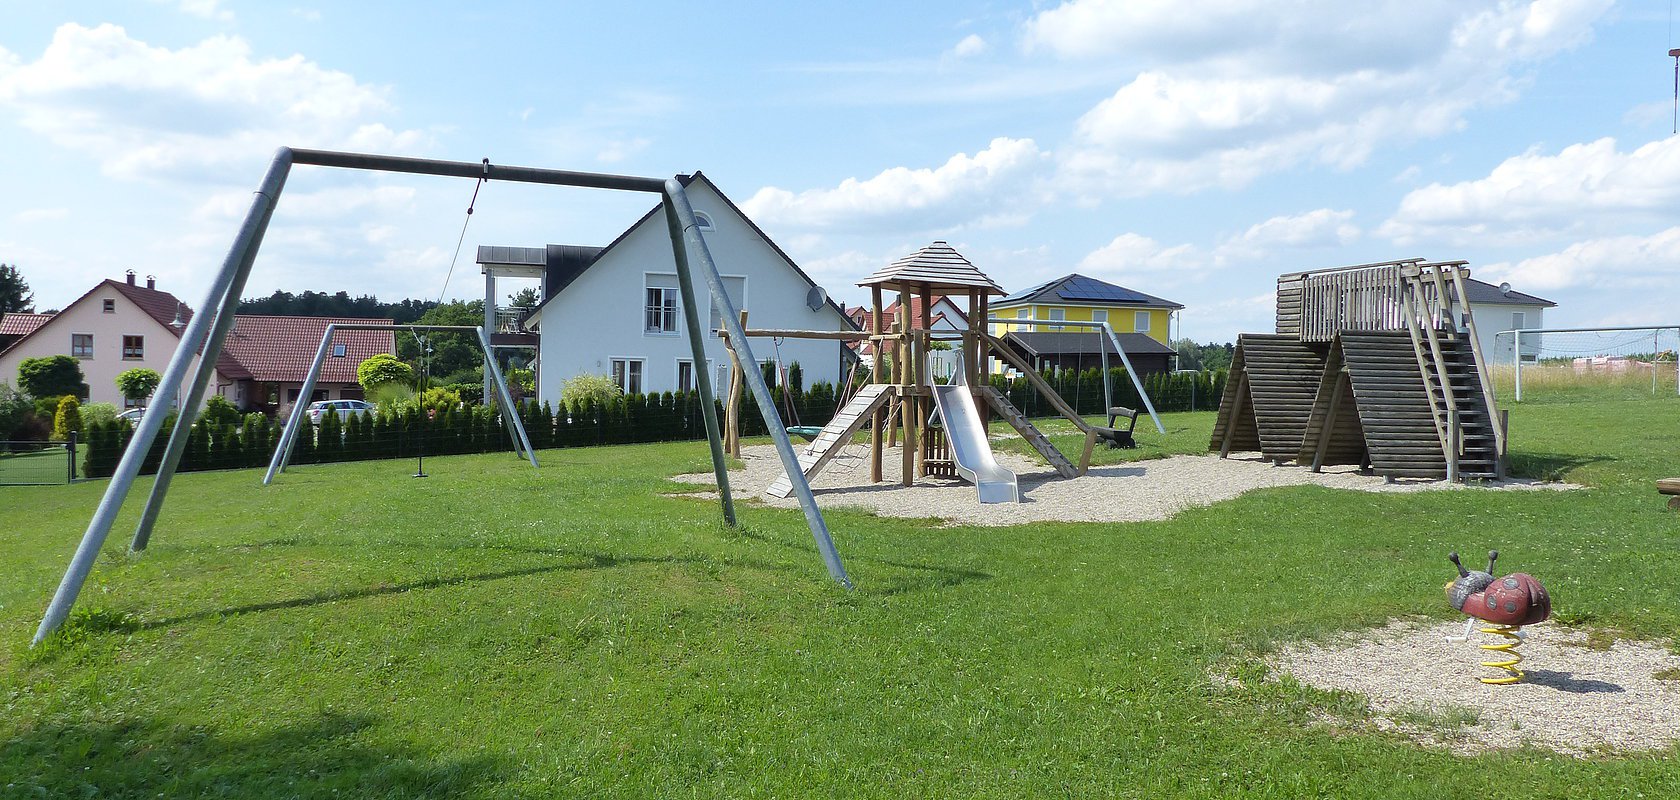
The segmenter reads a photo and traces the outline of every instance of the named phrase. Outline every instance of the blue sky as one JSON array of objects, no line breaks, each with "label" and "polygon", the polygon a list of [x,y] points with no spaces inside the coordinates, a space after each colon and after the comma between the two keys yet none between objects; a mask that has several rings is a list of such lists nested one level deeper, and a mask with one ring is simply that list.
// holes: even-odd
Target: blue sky
[{"label": "blue sky", "polygon": [[[1549,326],[1674,323],[1680,240],[1680,138],[1672,137],[1672,29],[1669,3],[1205,0],[1201,2],[721,4],[481,3],[246,3],[221,0],[151,0],[147,2],[5,3],[0,62],[0,261],[19,265],[43,308],[65,305],[100,279],[133,269],[197,304],[275,147],[285,145],[656,176],[703,170],[839,300],[860,302],[857,279],[934,239],[946,239],[1010,290],[1076,271],[1185,303],[1181,334],[1206,342],[1269,327],[1272,281],[1284,271],[1411,257],[1469,260],[1475,276],[1560,302]],[[294,171],[246,295],[303,289],[431,298],[441,295],[472,183],[302,168]],[[648,196],[493,184],[484,189],[446,295],[469,298],[483,291],[472,256],[474,244],[604,244],[652,205]]]}]

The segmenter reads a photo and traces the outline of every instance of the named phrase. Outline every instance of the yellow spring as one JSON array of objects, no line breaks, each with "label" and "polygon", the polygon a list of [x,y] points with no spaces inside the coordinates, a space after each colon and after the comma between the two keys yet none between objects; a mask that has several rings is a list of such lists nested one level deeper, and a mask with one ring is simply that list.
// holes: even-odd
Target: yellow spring
[{"label": "yellow spring", "polygon": [[1495,625],[1479,628],[1480,632],[1501,637],[1502,641],[1491,644],[1481,644],[1477,646],[1481,649],[1495,652],[1507,658],[1503,660],[1491,660],[1479,662],[1481,666],[1502,670],[1509,674],[1496,677],[1484,677],[1480,679],[1483,684],[1504,685],[1516,683],[1523,679],[1525,673],[1515,666],[1524,659],[1516,650],[1523,640],[1519,633],[1522,626],[1512,625]]}]

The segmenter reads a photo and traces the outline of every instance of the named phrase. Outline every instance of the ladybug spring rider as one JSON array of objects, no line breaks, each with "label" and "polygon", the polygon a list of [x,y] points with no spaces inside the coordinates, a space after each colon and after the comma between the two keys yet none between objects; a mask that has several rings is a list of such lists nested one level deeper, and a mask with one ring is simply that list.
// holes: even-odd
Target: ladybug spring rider
[{"label": "ladybug spring rider", "polygon": [[1516,666],[1522,659],[1515,649],[1525,639],[1520,627],[1546,620],[1552,611],[1549,594],[1537,579],[1525,573],[1515,573],[1495,579],[1493,569],[1499,552],[1490,550],[1487,571],[1469,571],[1462,565],[1456,552],[1449,553],[1449,558],[1457,568],[1460,577],[1445,586],[1446,595],[1453,607],[1469,616],[1463,637],[1449,637],[1455,641],[1466,641],[1477,619],[1491,624],[1480,628],[1481,632],[1501,637],[1503,641],[1478,646],[1482,649],[1499,653],[1505,660],[1480,662],[1482,666],[1503,670],[1508,674],[1480,679],[1483,683],[1498,685],[1511,684],[1522,680],[1524,673]]}]

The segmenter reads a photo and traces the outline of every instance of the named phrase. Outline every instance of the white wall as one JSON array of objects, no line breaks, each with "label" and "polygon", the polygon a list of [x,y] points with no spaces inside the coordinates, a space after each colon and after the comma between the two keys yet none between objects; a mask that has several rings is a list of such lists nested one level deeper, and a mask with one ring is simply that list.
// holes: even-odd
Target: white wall
[{"label": "white wall", "polygon": [[[80,366],[89,388],[89,401],[111,403],[121,407],[124,401],[115,384],[115,375],[132,368],[145,367],[163,374],[180,340],[176,335],[132,303],[115,288],[104,285],[58,314],[0,358],[0,380],[17,387],[19,363],[29,358],[71,354],[72,334],[91,334],[93,338],[93,357],[80,359]],[[122,338],[125,334],[144,336],[144,357],[140,359],[122,359]],[[102,303],[106,299],[114,299],[114,312],[104,313]],[[215,380],[219,386],[232,383],[218,373]]]},{"label": "white wall", "polygon": [[[1486,304],[1471,303],[1471,310],[1475,320],[1483,354],[1489,366],[1509,366],[1513,364],[1514,336],[1496,336],[1500,332],[1515,329],[1513,313],[1521,313],[1524,318],[1520,327],[1527,329],[1544,328],[1543,315],[1546,307],[1538,305]],[[1538,336],[1524,337],[1523,350],[1526,358],[1533,359],[1538,355],[1540,344]]]},{"label": "white wall", "polygon": [[[644,305],[648,274],[674,274],[675,262],[663,213],[650,217],[540,310],[539,399],[558,404],[563,380],[581,373],[610,375],[615,357],[644,360],[644,392],[676,391],[678,361],[693,358],[683,310],[679,307],[677,334],[644,333]],[[830,330],[850,329],[843,316],[830,305],[814,312],[804,304],[809,285],[785,260],[701,180],[687,187],[692,204],[712,219],[716,230],[702,233],[721,274],[744,277],[744,298],[734,298],[749,312],[749,327]],[[784,339],[779,347],[783,364],[801,363],[806,388],[820,381],[837,382],[842,346],[838,341]],[[704,339],[714,381],[718,378],[717,365],[728,365],[728,355],[719,338],[708,333]],[[706,305],[698,315],[702,325],[710,324],[709,292],[703,278],[696,274],[693,288]],[[750,344],[759,361],[775,359],[775,348],[770,339],[753,339]],[[727,385],[713,387],[720,395]]]}]

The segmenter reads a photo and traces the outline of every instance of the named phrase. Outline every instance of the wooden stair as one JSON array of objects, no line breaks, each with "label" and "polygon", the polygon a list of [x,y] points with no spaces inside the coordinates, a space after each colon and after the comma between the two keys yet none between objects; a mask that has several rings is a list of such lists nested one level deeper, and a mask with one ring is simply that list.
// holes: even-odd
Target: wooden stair
[{"label": "wooden stair", "polygon": [[1052,467],[1062,478],[1072,478],[1078,476],[1078,469],[1003,395],[990,385],[980,388],[980,395],[993,410],[1016,430]]},{"label": "wooden stair", "polygon": [[[1338,335],[1351,380],[1372,470],[1389,477],[1446,478],[1448,451],[1443,445],[1446,427],[1444,394],[1431,357],[1425,357],[1426,370],[1419,368],[1419,355],[1408,335],[1400,332],[1344,332]],[[1492,415],[1484,400],[1479,369],[1464,337],[1446,333],[1441,342],[1442,359],[1460,422],[1461,438],[1457,454],[1459,478],[1498,479],[1502,474]]]},{"label": "wooden stair", "polygon": [[[858,391],[848,403],[823,428],[816,438],[797,454],[801,470],[808,480],[816,475],[853,437],[871,417],[876,409],[896,395],[895,387],[888,384],[871,384]],[[785,471],[764,491],[768,495],[779,498],[786,498],[792,492],[792,481]]]}]

